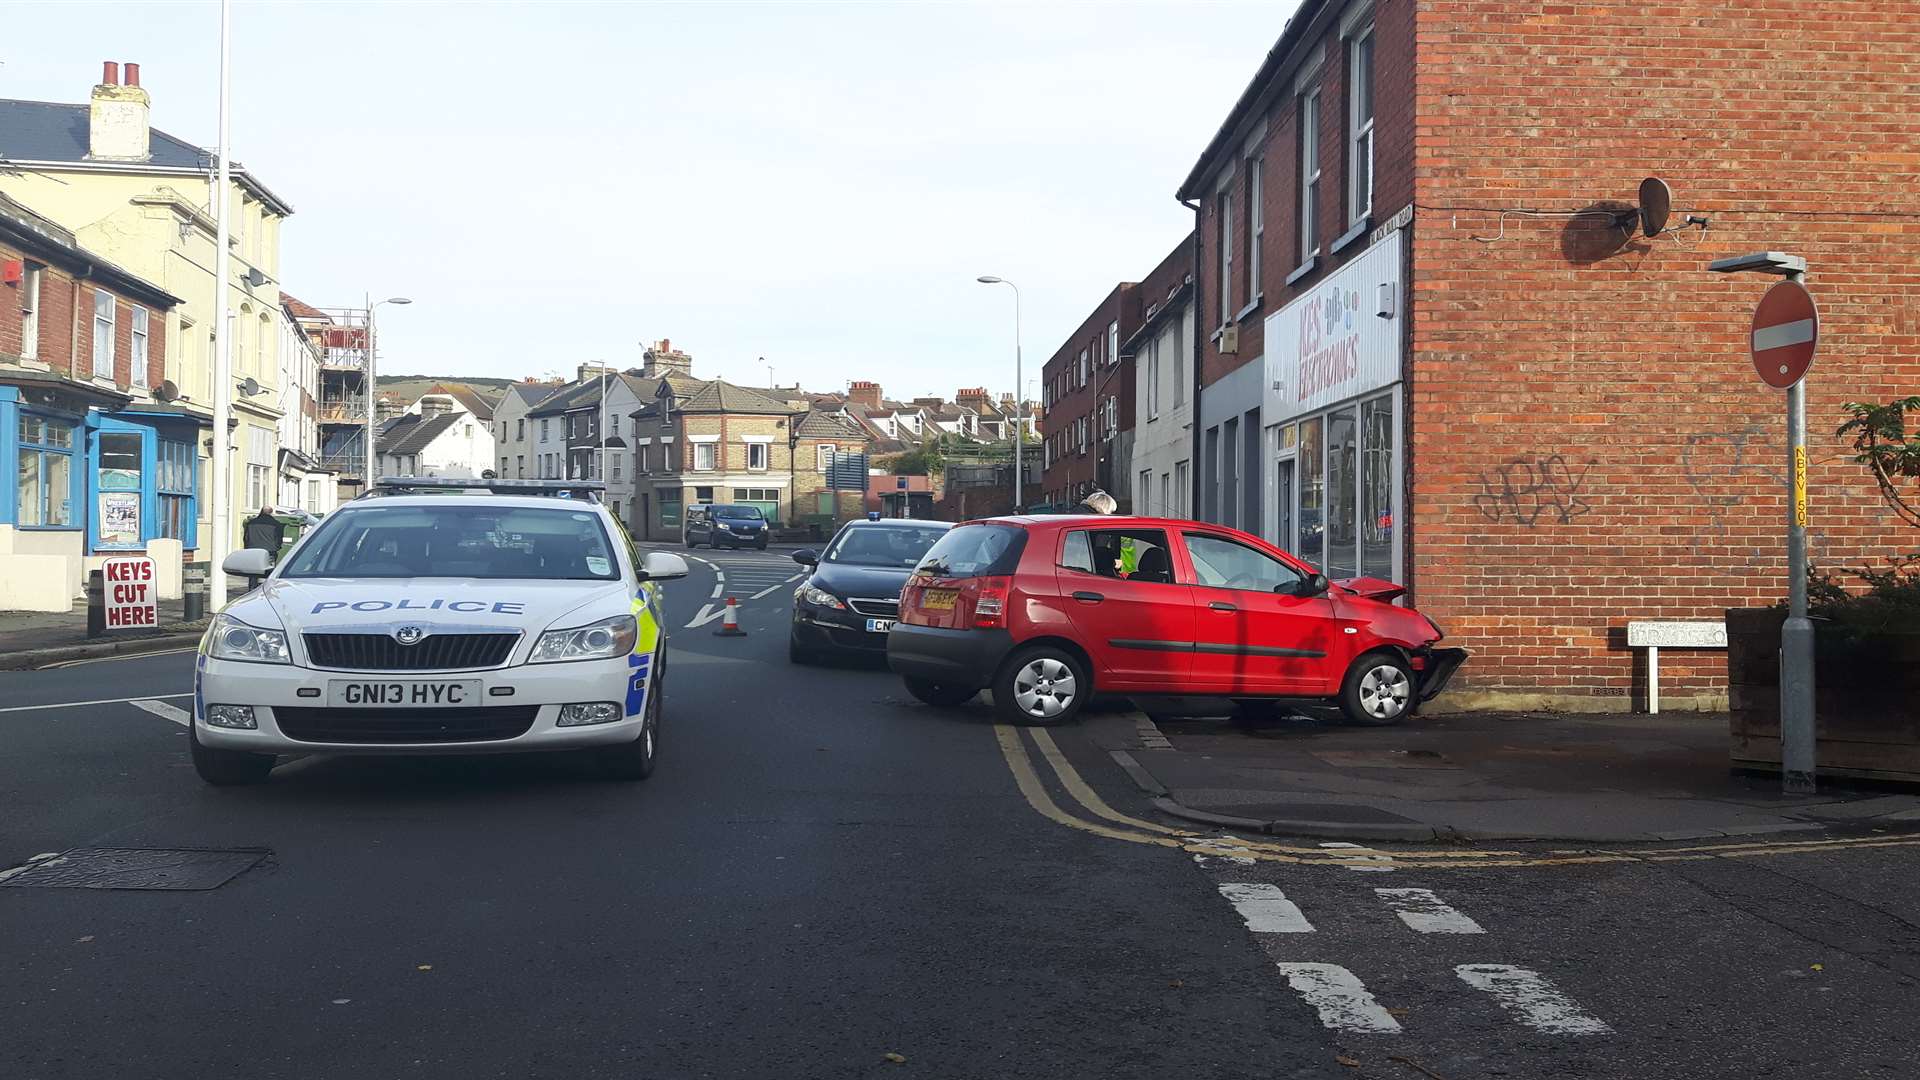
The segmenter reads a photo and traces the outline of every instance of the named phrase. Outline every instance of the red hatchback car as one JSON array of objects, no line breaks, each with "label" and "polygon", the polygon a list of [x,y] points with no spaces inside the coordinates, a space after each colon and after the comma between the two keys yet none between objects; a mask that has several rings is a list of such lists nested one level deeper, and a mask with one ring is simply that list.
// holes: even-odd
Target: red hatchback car
[{"label": "red hatchback car", "polygon": [[1001,716],[1019,723],[1055,724],[1071,719],[1092,694],[1332,700],[1356,723],[1387,724],[1402,719],[1441,690],[1468,655],[1464,649],[1435,647],[1443,632],[1421,613],[1389,602],[1405,590],[1377,578],[1332,582],[1299,560],[1238,529],[1187,520],[1100,516],[1019,516],[960,523],[925,554],[903,590],[898,621],[887,638],[888,661],[917,699],[936,705],[958,705],[988,687]]}]

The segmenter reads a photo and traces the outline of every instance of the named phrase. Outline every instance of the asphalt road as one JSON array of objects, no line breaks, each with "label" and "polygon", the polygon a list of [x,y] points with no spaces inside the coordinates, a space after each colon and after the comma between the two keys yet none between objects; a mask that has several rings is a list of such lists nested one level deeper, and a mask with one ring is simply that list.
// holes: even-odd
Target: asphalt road
[{"label": "asphalt road", "polygon": [[[660,769],[644,784],[607,783],[563,756],[392,759],[315,756],[282,765],[261,788],[212,790],[193,777],[182,726],[125,698],[184,706],[191,668],[183,653],[0,675],[0,855],[0,868],[73,847],[270,848],[270,858],[211,892],[0,887],[0,1076],[15,1080],[67,1077],[1035,1077],[1910,1077],[1920,1056],[1920,895],[1913,847],[1848,846],[1692,861],[1445,867],[1300,841],[1199,842],[1155,818],[1114,764],[1070,727],[1048,737],[997,729],[983,704],[941,713],[910,701],[889,674],[872,667],[792,668],[784,657],[791,564],[775,553],[721,553],[669,590],[670,647]],[[739,599],[746,638],[715,637],[716,596]]]}]

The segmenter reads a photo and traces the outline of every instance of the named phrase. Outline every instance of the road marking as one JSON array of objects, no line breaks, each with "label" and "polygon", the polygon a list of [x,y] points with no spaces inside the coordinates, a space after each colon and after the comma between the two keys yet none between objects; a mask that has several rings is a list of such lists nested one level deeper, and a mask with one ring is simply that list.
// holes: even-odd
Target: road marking
[{"label": "road marking", "polygon": [[1395,869],[1392,856],[1378,852],[1373,849],[1356,844],[1344,842],[1323,842],[1319,846],[1325,849],[1354,852],[1355,854],[1335,856],[1343,860],[1348,869],[1360,872],[1390,872]]},{"label": "road marking", "polygon": [[690,629],[697,628],[721,617],[726,609],[724,605],[717,607],[711,603],[703,605],[699,613],[684,627]]},{"label": "road marking", "polygon": [[182,726],[190,726],[191,720],[189,713],[175,706],[153,699],[142,699],[129,702],[133,706]]},{"label": "road marking", "polygon": [[1217,887],[1221,895],[1231,903],[1253,933],[1313,933],[1316,929],[1306,918],[1295,903],[1285,897],[1277,886],[1264,883],[1220,883]]},{"label": "road marking", "polygon": [[1543,977],[1532,971],[1507,965],[1487,964],[1464,964],[1454,968],[1458,977],[1472,987],[1489,993],[1524,1025],[1546,1033],[1571,1035],[1612,1033],[1609,1025],[1585,1011]]},{"label": "road marking", "polygon": [[1472,919],[1443,902],[1430,890],[1422,888],[1375,888],[1376,894],[1386,901],[1404,923],[1416,932],[1447,934],[1483,934],[1485,930]]},{"label": "road marking", "polygon": [[1281,963],[1277,966],[1286,976],[1291,987],[1310,1005],[1315,1008],[1323,1025],[1334,1030],[1365,1034],[1398,1034],[1402,1029],[1397,1020],[1377,1003],[1358,978],[1345,968],[1335,965],[1315,963]]},{"label": "road marking", "polygon": [[710,599],[718,599],[722,596],[723,590],[723,584],[717,581],[710,595]]},{"label": "road marking", "polygon": [[167,699],[191,697],[191,691],[177,694],[159,695],[149,695],[143,698],[103,699],[73,702],[64,702],[6,707],[0,707],[0,713],[31,711],[113,704],[130,703]]},{"label": "road marking", "polygon": [[788,582],[786,581],[777,582],[765,589],[753,595],[750,599],[760,599],[781,588]]}]

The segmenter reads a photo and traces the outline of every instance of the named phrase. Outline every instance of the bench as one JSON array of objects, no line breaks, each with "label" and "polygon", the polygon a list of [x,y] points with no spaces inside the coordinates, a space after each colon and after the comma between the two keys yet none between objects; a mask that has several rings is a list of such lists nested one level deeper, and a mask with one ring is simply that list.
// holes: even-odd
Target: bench
[{"label": "bench", "polygon": [[1725,621],[1670,621],[1638,620],[1627,623],[1627,644],[1629,648],[1646,648],[1648,660],[1648,713],[1659,713],[1659,651],[1662,647],[1697,649],[1725,649],[1729,646]]}]

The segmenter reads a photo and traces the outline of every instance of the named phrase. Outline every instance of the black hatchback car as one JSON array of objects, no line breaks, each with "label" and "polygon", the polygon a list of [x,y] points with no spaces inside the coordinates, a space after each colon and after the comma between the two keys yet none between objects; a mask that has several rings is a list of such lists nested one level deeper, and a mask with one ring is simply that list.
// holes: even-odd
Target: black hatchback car
[{"label": "black hatchback car", "polygon": [[769,524],[759,507],[751,505],[712,504],[689,507],[683,529],[683,541],[689,549],[703,543],[713,547],[752,547],[763,550],[768,546]]},{"label": "black hatchback car", "polygon": [[823,553],[808,549],[794,552],[793,559],[813,570],[795,591],[789,655],[793,663],[809,663],[833,653],[884,656],[889,632],[897,616],[901,589],[920,559],[950,527],[950,523],[905,519],[851,521],[840,529]]}]

